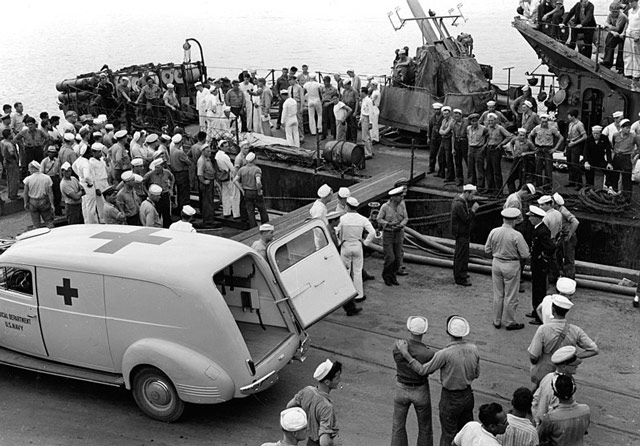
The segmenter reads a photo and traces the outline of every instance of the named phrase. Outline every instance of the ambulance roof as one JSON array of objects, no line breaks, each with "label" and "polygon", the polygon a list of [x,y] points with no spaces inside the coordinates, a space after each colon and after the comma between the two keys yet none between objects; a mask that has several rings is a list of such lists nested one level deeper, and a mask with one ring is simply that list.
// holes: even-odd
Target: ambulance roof
[{"label": "ambulance roof", "polygon": [[213,274],[248,253],[253,252],[249,247],[238,242],[215,236],[156,228],[116,225],[72,225],[51,230],[16,242],[0,256],[0,263],[11,263],[115,275],[159,282],[175,282],[167,277],[181,275],[180,281],[185,278],[205,275],[208,279]]}]

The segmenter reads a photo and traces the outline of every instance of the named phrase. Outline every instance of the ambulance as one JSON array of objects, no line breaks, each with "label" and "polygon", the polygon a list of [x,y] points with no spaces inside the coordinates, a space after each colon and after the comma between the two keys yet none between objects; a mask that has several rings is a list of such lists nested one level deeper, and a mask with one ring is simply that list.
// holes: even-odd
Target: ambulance
[{"label": "ambulance", "polygon": [[266,260],[247,245],[219,237],[147,227],[96,225],[75,225],[50,230],[42,229],[25,233],[0,255],[0,363],[44,373],[114,386],[123,386],[132,391],[136,403],[148,417],[167,422],[178,420],[187,403],[214,404],[260,392],[277,382],[279,371],[294,359],[303,361],[310,339],[304,330],[354,297],[357,293],[323,222],[312,220],[293,229],[269,244]]}]

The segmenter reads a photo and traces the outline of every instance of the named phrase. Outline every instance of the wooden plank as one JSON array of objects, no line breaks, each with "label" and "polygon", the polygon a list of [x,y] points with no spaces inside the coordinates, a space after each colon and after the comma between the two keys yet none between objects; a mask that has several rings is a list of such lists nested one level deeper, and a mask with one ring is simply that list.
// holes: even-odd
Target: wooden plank
[{"label": "wooden plank", "polygon": [[[359,199],[361,204],[360,208],[366,207],[369,202],[379,200],[385,197],[387,193],[400,178],[409,178],[409,172],[403,169],[398,169],[377,177],[372,178],[365,180],[350,187],[351,194]],[[277,239],[278,233],[287,232],[296,226],[304,222],[309,216],[309,211],[313,203],[311,203],[275,219],[269,222],[275,226],[274,235]],[[235,240],[249,245],[258,238],[258,228],[254,228],[232,237]],[[327,209],[335,209],[337,202],[337,196],[333,195],[336,197],[327,205]],[[414,181],[418,181],[424,177],[425,173],[423,172],[418,174],[414,174]]]}]

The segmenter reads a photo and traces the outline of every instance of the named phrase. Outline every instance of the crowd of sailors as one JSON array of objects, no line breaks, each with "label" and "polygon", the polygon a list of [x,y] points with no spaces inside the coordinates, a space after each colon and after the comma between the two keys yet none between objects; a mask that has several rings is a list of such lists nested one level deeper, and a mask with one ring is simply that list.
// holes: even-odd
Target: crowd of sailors
[{"label": "crowd of sailors", "polygon": [[[481,114],[473,113],[467,114],[462,110],[436,103],[432,104],[433,112],[429,125],[429,174],[433,174],[459,186],[467,183],[475,185],[480,193],[501,196],[506,186],[508,193],[514,193],[526,183],[531,183],[547,192],[551,192],[553,188],[553,171],[555,163],[567,164],[569,180],[563,185],[579,190],[586,186],[595,186],[623,196],[630,202],[632,195],[632,172],[640,154],[640,121],[633,123],[619,110],[612,114],[613,122],[605,127],[594,125],[589,133],[579,118],[578,109],[568,110],[568,122],[566,134],[561,134],[553,113],[537,112],[537,104],[529,86],[524,86],[522,95],[512,102],[511,107],[515,122],[509,121],[501,111],[497,110],[495,101],[487,101],[487,110]],[[502,159],[506,153],[514,159],[511,168],[505,179],[502,173]],[[565,156],[562,161],[555,160],[553,153],[563,152]],[[518,131],[512,133],[506,129],[515,125]]]},{"label": "crowd of sailors", "polygon": [[[312,136],[321,135],[324,140],[330,135],[336,140],[356,142],[359,120],[368,157],[372,154],[370,145],[380,140],[378,122],[380,99],[378,83],[373,76],[368,76],[366,84],[349,68],[346,78],[339,74],[317,76],[310,72],[308,65],[304,64],[299,71],[295,66],[282,68],[281,75],[268,85],[266,77],[259,77],[256,69],[244,70],[234,80],[226,77],[209,78],[204,82],[199,81],[194,84],[196,91],[194,108],[180,96],[171,82],[163,88],[158,85],[154,76],[148,75],[138,80],[137,88],[132,88],[130,79],[125,76],[120,77],[116,86],[112,84],[106,72],[100,72],[90,109],[94,115],[105,114],[113,116],[130,132],[133,124],[160,127],[167,125],[171,128],[197,116],[200,130],[206,132],[210,140],[237,128],[238,132],[254,132],[272,137],[272,129],[284,129],[288,145],[298,147],[305,141],[303,113],[308,112],[309,132]],[[272,106],[278,106],[278,116],[273,118],[271,114]]]},{"label": "crowd of sailors", "polygon": [[[255,153],[250,152],[248,142],[242,141],[234,162],[225,151],[234,140],[219,138],[208,139],[206,133],[200,132],[193,139],[180,126],[159,134],[141,130],[130,134],[126,129],[118,129],[104,116],[79,118],[74,110],[67,112],[63,123],[55,116],[49,118],[45,112],[40,115],[40,122],[25,113],[21,103],[15,103],[13,111],[11,105],[5,105],[0,128],[0,150],[3,168],[6,172],[8,199],[23,201],[35,227],[46,226],[53,227],[54,216],[64,213],[68,224],[95,223],[140,225],[169,228],[173,222],[172,213],[187,221],[196,213],[190,205],[192,191],[198,194],[203,228],[221,228],[215,216],[217,206],[216,195],[221,199],[223,217],[246,221],[251,226],[256,226],[255,211],[259,212],[262,223],[269,222],[262,192],[262,171],[255,163]],[[24,187],[21,197],[18,192],[22,176]]]},{"label": "crowd of sailors", "polygon": [[607,33],[604,42],[604,53],[600,64],[607,68],[613,69],[631,79],[640,80],[640,7],[637,0],[614,0],[609,6],[609,13],[603,23],[598,23],[594,10],[594,4],[587,0],[578,0],[569,10],[565,11],[564,0],[521,0],[517,12],[525,18],[531,21],[535,27],[555,39],[566,43],[572,49],[578,48],[579,53],[588,58],[592,57],[594,43],[599,46],[600,40],[598,33],[602,31]]},{"label": "crowd of sailors", "polygon": [[[571,251],[575,252],[577,220],[565,206],[561,194],[545,195],[533,201],[538,191],[533,184],[527,183],[507,198],[502,211],[503,225],[492,230],[484,249],[492,256],[493,314],[492,323],[495,329],[522,330],[526,326],[517,320],[518,296],[522,292],[521,277],[525,261],[531,264],[532,282],[531,308],[526,315],[536,328],[527,351],[532,386],[521,386],[514,390],[510,409],[495,402],[481,405],[474,420],[475,406],[473,384],[480,376],[480,349],[465,338],[472,331],[469,322],[461,315],[450,315],[445,322],[450,343],[440,351],[427,346],[422,340],[429,329],[429,320],[423,316],[409,316],[406,326],[408,331],[406,338],[397,341],[392,351],[396,366],[396,390],[391,435],[391,446],[408,446],[407,422],[408,411],[414,406],[417,419],[417,445],[433,446],[433,427],[429,375],[439,372],[442,386],[438,410],[441,429],[440,446],[471,446],[482,445],[527,446],[547,445],[564,446],[582,444],[591,422],[590,407],[573,400],[578,388],[573,376],[584,359],[598,355],[600,349],[581,327],[567,321],[567,317],[575,304],[576,291],[575,271]],[[326,184],[317,189],[318,198],[310,210],[310,217],[323,220],[331,230],[342,259],[356,286],[359,302],[366,300],[362,277],[369,276],[363,269],[363,246],[369,246],[376,237],[381,237],[384,251],[383,282],[389,286],[400,285],[396,276],[409,274],[402,267],[404,230],[409,220],[404,202],[408,181],[401,178],[388,193],[388,200],[370,220],[357,213],[359,202],[347,188],[339,188],[337,208],[330,211],[327,207],[335,192]],[[306,439],[308,445],[340,445],[338,415],[330,393],[339,388],[344,368],[340,362],[330,358],[319,364],[313,375],[315,384],[303,388],[292,397],[281,414],[282,440],[262,446],[294,445]],[[471,286],[468,270],[470,228],[478,207],[475,198],[477,187],[467,183],[452,203],[451,224],[456,240],[453,275],[456,285]],[[352,302],[344,307],[348,316],[358,314],[361,310]],[[271,240],[274,227],[268,226],[261,230]]]}]

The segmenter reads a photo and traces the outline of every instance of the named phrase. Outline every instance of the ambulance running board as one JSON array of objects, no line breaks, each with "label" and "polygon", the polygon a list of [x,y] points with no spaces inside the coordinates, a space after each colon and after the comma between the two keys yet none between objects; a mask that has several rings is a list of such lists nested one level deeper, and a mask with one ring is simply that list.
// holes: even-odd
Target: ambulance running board
[{"label": "ambulance running board", "polygon": [[56,376],[75,379],[100,384],[118,387],[124,386],[124,381],[121,375],[111,373],[96,371],[76,366],[60,364],[55,362],[34,357],[0,347],[0,364],[2,364],[27,370]]}]

